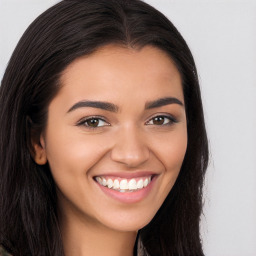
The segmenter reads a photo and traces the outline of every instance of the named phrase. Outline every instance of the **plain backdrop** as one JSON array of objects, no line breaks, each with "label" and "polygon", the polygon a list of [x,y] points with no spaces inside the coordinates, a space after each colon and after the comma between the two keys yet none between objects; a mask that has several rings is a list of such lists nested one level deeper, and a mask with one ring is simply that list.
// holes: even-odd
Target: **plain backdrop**
[{"label": "plain backdrop", "polygon": [[[256,250],[256,113],[256,1],[236,0],[145,0],[165,14],[175,25],[184,37],[191,49],[196,62],[200,78],[207,127],[211,151],[211,161],[208,171],[205,187],[205,198],[204,215],[202,219],[202,232],[204,249],[207,256],[256,256]],[[1,80],[11,54],[24,31],[31,22],[43,11],[57,2],[56,0],[0,0],[0,78]]]}]

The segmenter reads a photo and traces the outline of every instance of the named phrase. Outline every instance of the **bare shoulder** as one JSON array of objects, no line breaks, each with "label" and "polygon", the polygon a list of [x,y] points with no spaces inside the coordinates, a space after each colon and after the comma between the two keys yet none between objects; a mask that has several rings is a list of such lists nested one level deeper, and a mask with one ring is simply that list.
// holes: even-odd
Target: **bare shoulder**
[{"label": "bare shoulder", "polygon": [[11,254],[9,254],[0,244],[0,256],[11,256]]}]

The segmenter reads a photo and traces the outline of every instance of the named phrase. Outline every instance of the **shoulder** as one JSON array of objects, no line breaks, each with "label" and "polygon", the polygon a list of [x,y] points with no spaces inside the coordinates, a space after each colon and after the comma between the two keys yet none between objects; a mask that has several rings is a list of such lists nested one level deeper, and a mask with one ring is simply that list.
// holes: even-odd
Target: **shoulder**
[{"label": "shoulder", "polygon": [[11,254],[9,254],[0,244],[0,256],[11,256]]}]

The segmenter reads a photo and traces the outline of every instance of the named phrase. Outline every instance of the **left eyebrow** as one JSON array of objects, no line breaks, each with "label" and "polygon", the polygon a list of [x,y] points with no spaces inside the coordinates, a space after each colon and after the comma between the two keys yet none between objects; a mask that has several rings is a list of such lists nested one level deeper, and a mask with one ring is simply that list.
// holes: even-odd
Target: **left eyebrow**
[{"label": "left eyebrow", "polygon": [[86,101],[82,101],[78,102],[71,107],[68,111],[67,113],[71,112],[77,109],[82,108],[88,107],[91,108],[97,108],[105,110],[112,112],[118,112],[118,108],[117,106],[113,104],[108,102],[96,101],[90,101],[84,100]]},{"label": "left eyebrow", "polygon": [[159,107],[171,104],[177,104],[183,106],[185,105],[178,99],[174,97],[167,97],[165,98],[161,98],[154,101],[147,102],[145,105],[145,109],[150,109]]}]

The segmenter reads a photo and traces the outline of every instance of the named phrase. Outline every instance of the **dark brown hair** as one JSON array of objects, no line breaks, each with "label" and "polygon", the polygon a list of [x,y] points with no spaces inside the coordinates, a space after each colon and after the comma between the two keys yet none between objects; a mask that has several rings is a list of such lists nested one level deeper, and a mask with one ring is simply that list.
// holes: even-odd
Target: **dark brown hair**
[{"label": "dark brown hair", "polygon": [[162,14],[147,4],[139,0],[64,0],[49,9],[37,18],[29,27],[20,40],[11,58],[3,78],[0,89],[0,243],[10,252],[15,255],[43,255],[59,256],[64,255],[60,232],[58,227],[57,200],[54,181],[48,165],[40,166],[35,163],[31,156],[31,130],[36,137],[44,128],[47,121],[47,109],[50,102],[58,92],[60,88],[59,80],[61,73],[72,61],[81,56],[90,54],[106,44],[118,44],[125,47],[140,48],[146,45],[151,45],[159,48],[166,52],[174,62],[181,74],[187,117],[188,145],[184,161],[176,183],[153,220],[138,233],[143,244],[150,255],[155,256],[163,255],[170,256],[199,256],[203,255],[199,226],[202,209],[202,188],[206,169],[208,162],[208,145],[197,73],[192,55],[186,43],[180,34],[170,21]]}]

